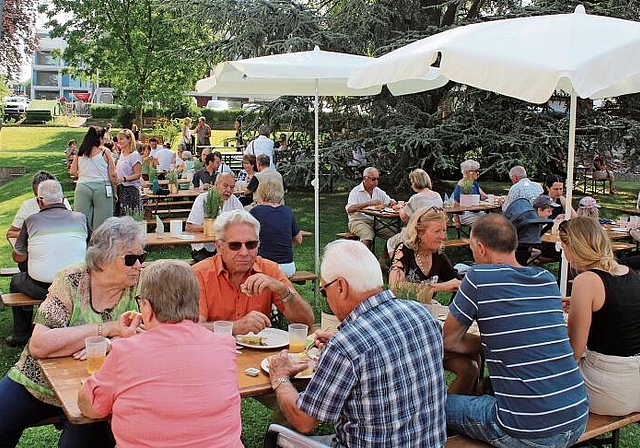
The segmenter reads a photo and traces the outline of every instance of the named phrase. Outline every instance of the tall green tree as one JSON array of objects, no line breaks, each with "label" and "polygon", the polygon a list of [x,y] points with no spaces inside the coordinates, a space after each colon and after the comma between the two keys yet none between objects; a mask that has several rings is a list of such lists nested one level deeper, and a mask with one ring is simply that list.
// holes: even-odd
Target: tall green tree
[{"label": "tall green tree", "polygon": [[33,0],[0,0],[0,74],[4,74],[9,81],[16,81],[21,73],[21,67],[31,56],[35,50],[37,42],[36,25],[37,2]]},{"label": "tall green tree", "polygon": [[[172,11],[166,8],[166,3],[159,0],[53,0],[43,7],[50,19],[51,36],[64,38],[68,44],[61,55],[68,65],[68,71],[77,76],[93,77],[98,76],[101,83],[107,83],[116,89],[116,102],[135,109],[136,122],[141,123],[143,105],[156,105],[174,107],[189,100],[184,94],[193,90],[196,80],[206,73],[206,62],[191,50],[201,42],[213,38],[213,33],[187,22],[178,20]],[[71,19],[59,21],[54,15],[61,12]]]}]

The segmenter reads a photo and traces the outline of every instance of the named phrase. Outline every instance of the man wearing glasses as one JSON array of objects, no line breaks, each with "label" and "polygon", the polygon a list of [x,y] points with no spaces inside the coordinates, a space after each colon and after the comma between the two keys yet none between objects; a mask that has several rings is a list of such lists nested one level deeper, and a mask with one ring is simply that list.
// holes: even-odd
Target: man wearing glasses
[{"label": "man wearing glasses", "polygon": [[[349,231],[358,236],[359,240],[369,248],[376,235],[386,239],[391,237],[396,233],[392,230],[387,228],[374,229],[374,221],[373,217],[359,212],[364,208],[372,206],[387,206],[394,205],[398,202],[390,198],[388,194],[378,187],[380,176],[378,170],[373,167],[367,167],[363,173],[363,180],[360,184],[353,188],[349,195],[347,204],[345,208],[348,215],[349,223]],[[381,258],[390,258],[385,246],[385,250]]]},{"label": "man wearing glasses", "polygon": [[200,288],[199,311],[201,322],[212,328],[212,322],[220,320],[233,321],[233,334],[257,333],[270,325],[271,306],[275,305],[289,321],[303,323],[311,327],[314,321],[312,309],[295,289],[276,263],[258,256],[259,236],[260,224],[251,214],[243,210],[235,210],[221,215],[217,218],[214,226],[216,241],[217,254],[193,266]]},{"label": "man wearing glasses", "polygon": [[316,344],[322,351],[313,377],[304,392],[298,393],[289,378],[308,367],[306,363],[293,363],[285,350],[270,361],[269,375],[280,407],[293,427],[302,432],[311,432],[319,422],[335,422],[337,446],[360,447],[443,447],[446,439],[445,414],[446,387],[442,362],[443,346],[440,325],[420,303],[407,300],[397,300],[391,292],[383,290],[382,273],[374,255],[364,246],[353,241],[337,240],[326,247],[321,267],[321,292],[342,324],[336,334],[316,331]]},{"label": "man wearing glasses", "polygon": [[[84,261],[87,243],[90,236],[90,227],[84,214],[68,210],[65,205],[61,184],[56,180],[41,181],[37,188],[37,201],[40,211],[25,219],[14,247],[13,258],[15,262],[27,262],[27,271],[14,275],[10,284],[10,291],[23,293],[34,299],[45,300],[49,288],[57,272],[66,266]],[[32,306],[18,308],[14,307],[14,335],[7,338],[6,343],[11,346],[25,345],[31,334]]]}]

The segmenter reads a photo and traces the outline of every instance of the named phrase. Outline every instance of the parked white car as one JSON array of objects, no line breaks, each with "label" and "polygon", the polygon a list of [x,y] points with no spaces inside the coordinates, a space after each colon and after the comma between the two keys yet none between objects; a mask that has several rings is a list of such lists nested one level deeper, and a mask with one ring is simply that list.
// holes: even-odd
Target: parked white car
[{"label": "parked white car", "polygon": [[28,108],[29,104],[29,100],[27,97],[17,96],[8,96],[4,98],[4,113],[7,115],[15,115],[24,114]]},{"label": "parked white car", "polygon": [[205,108],[210,109],[218,111],[225,111],[230,109],[229,104],[227,101],[221,100],[209,100],[206,105]]}]

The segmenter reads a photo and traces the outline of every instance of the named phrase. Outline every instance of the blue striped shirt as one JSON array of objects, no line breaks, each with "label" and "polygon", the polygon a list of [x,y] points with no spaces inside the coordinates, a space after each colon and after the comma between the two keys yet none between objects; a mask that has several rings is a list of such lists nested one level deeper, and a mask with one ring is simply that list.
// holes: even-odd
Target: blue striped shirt
[{"label": "blue striped shirt", "polygon": [[388,290],[364,300],[347,316],[321,353],[317,370],[305,391],[298,396],[297,405],[304,412],[321,421],[336,422],[336,436],[339,447],[442,447],[446,439],[444,406],[446,393],[442,362],[443,356],[442,333],[441,327],[420,303],[395,298]]},{"label": "blue striped shirt", "polygon": [[588,416],[588,402],[585,387],[571,348],[561,306],[561,297],[555,278],[546,270],[536,267],[517,268],[504,264],[476,265],[468,272],[450,307],[450,312],[462,325],[470,326],[473,320],[477,321],[489,372],[497,403],[497,419],[506,432],[514,437],[529,439],[548,437],[573,428],[580,424]]}]

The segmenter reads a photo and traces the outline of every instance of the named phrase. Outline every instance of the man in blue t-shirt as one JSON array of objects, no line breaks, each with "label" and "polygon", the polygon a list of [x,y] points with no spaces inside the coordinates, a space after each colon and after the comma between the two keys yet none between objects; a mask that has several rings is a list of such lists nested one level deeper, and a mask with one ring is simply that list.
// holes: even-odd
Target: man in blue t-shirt
[{"label": "man in blue t-shirt", "polygon": [[[541,447],[565,447],[573,445],[584,431],[588,416],[588,401],[585,387],[574,358],[562,312],[561,296],[555,278],[547,271],[538,267],[521,267],[516,260],[517,235],[513,226],[503,215],[491,214],[478,218],[471,231],[470,246],[477,264],[469,270],[450,306],[450,312],[443,329],[445,351],[467,354],[477,353],[483,349],[494,395],[473,396],[449,395],[446,404],[447,424],[450,430],[487,442],[496,447],[522,446],[522,440],[531,440]],[[480,336],[469,334],[467,330],[474,320],[478,323]]]}]

